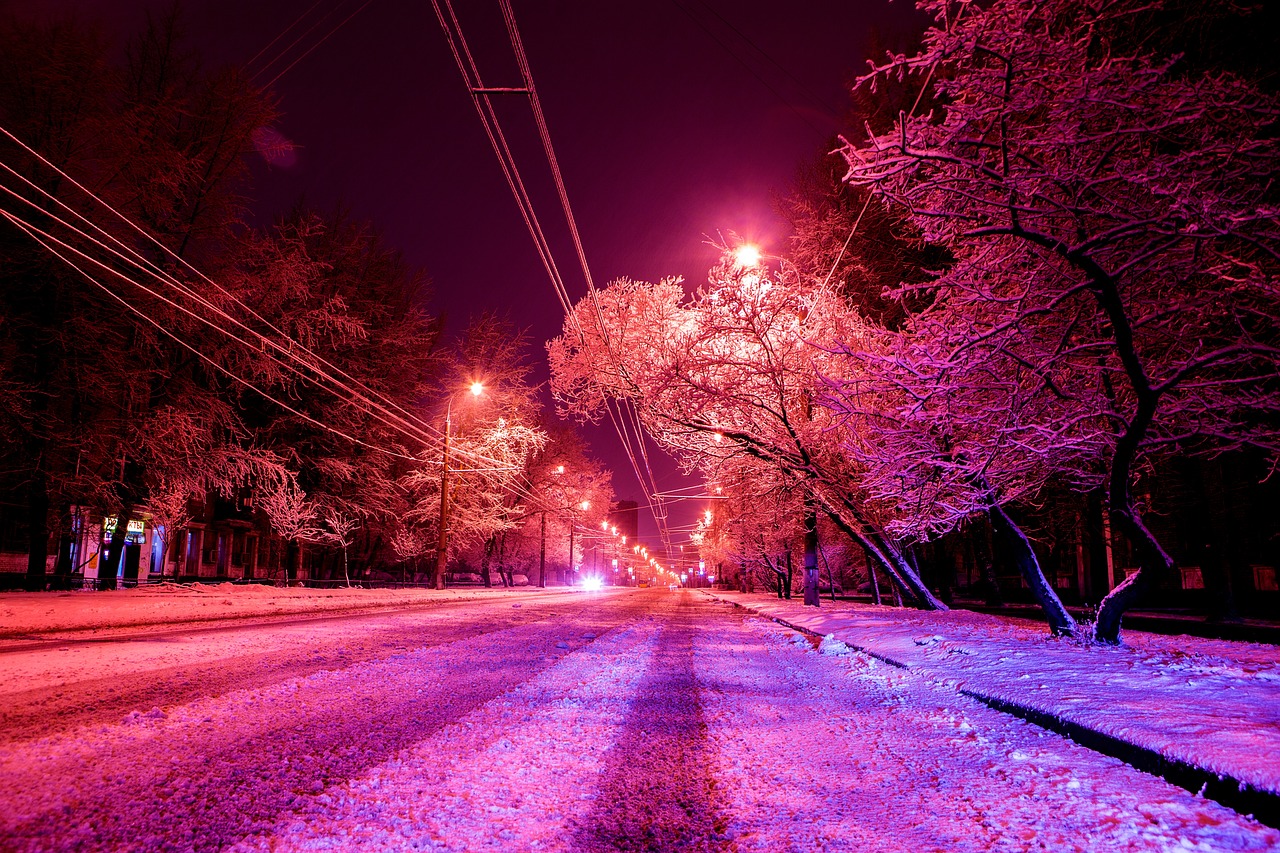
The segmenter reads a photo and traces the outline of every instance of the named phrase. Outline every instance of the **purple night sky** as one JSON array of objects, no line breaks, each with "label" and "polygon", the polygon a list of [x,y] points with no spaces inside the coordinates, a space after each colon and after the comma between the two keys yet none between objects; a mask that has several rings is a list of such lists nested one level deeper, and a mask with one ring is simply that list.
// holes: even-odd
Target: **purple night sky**
[{"label": "purple night sky", "polygon": [[[620,3],[579,1],[515,4],[515,12],[597,286],[622,276],[650,280],[673,274],[698,282],[715,257],[706,235],[735,233],[777,251],[785,235],[773,209],[773,196],[787,187],[800,164],[821,155],[847,106],[846,83],[863,68],[870,34],[910,31],[924,24],[910,3],[883,0],[717,3],[688,0]],[[357,218],[370,221],[434,282],[431,310],[447,315],[449,333],[459,333],[471,315],[490,308],[507,313],[539,343],[559,333],[563,314],[479,122],[429,3],[403,0],[186,0],[180,5],[188,40],[211,64],[246,63],[302,15],[302,21],[250,66],[266,84],[309,48],[315,48],[274,83],[283,116],[277,128],[300,148],[296,165],[257,168],[255,215],[264,223],[300,199],[323,210],[342,204]],[[557,261],[575,301],[585,292],[526,101],[514,95],[500,113],[545,228],[556,242]],[[488,86],[518,86],[519,79],[496,1],[455,4]],[[104,21],[113,34],[137,31],[147,9],[169,7],[132,0],[57,0],[47,8]],[[618,497],[644,500],[616,436],[607,427],[588,431],[595,453],[614,469]],[[672,465],[655,453],[655,471],[664,490],[684,484]],[[676,507],[672,519],[679,526],[700,507]],[[322,17],[324,21],[289,50],[289,43]],[[319,39],[359,9],[355,15],[317,47]]]}]

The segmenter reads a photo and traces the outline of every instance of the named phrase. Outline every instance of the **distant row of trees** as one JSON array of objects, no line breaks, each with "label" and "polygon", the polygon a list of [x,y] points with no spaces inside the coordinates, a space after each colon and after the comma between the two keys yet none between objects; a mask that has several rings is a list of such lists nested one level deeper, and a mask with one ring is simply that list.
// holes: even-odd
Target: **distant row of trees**
[{"label": "distant row of trees", "polygon": [[803,541],[806,603],[818,600],[818,518],[846,534],[900,593],[924,608],[944,606],[919,577],[911,547],[985,518],[1059,634],[1079,631],[1040,569],[1035,549],[1014,518],[1056,493],[1102,490],[1111,524],[1132,544],[1138,569],[1101,602],[1093,635],[1104,643],[1118,643],[1121,615],[1177,567],[1147,522],[1134,485],[1168,459],[1247,452],[1264,461],[1258,478],[1269,476],[1280,456],[1280,202],[1276,83],[1262,73],[1265,51],[1251,50],[1240,8],[1228,2],[1155,5],[1140,0],[963,2],[923,0],[936,21],[915,53],[892,54],[857,83],[861,131],[842,140],[842,186],[800,198],[791,208],[797,229],[789,255],[759,263],[730,251],[691,296],[679,282],[618,282],[578,309],[551,350],[555,389],[566,411],[594,418],[606,397],[630,399],[653,434],[724,494],[734,509],[715,530],[715,547],[744,561],[781,553],[777,537]]},{"label": "distant row of trees", "polygon": [[[144,514],[170,537],[184,529],[207,495],[251,494],[263,522],[292,548],[322,547],[367,567],[430,567],[437,549],[445,406],[454,390],[482,380],[487,392],[474,404],[452,408],[451,553],[484,552],[485,566],[506,533],[527,527],[535,510],[590,499],[600,515],[610,507],[607,478],[573,435],[549,431],[530,383],[526,341],[509,323],[492,317],[477,319],[454,346],[443,339],[440,321],[424,312],[428,284],[371,230],[340,213],[323,215],[298,207],[268,229],[250,226],[250,156],[274,159],[276,103],[234,69],[205,70],[183,46],[175,16],[154,20],[120,57],[97,31],[77,24],[6,21],[0,33],[0,370],[0,500],[20,509],[29,540],[28,581],[43,589],[51,556],[57,577],[70,576],[71,510],[80,506],[121,519],[99,570],[101,586],[114,586],[128,519]],[[575,459],[574,483],[549,483],[544,472]]]}]

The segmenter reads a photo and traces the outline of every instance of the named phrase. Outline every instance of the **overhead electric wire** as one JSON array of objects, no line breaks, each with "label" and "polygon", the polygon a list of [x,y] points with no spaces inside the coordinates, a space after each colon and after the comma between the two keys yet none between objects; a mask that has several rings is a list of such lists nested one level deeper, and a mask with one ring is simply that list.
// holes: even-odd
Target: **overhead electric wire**
[{"label": "overhead electric wire", "polygon": [[[320,5],[325,0],[316,0],[313,4],[300,14],[252,57],[243,64],[247,72],[257,60],[302,21],[306,17]],[[268,68],[278,60],[274,59],[265,65],[263,69]]]},{"label": "overhead electric wire", "polygon": [[[352,395],[359,401],[380,410],[387,416],[423,433],[415,438],[430,446],[442,435],[439,429],[350,375],[287,334],[214,280],[199,270],[148,232],[64,171],[49,161],[1,125],[0,134],[5,135],[73,186],[77,188],[194,274],[209,284],[285,341],[285,345],[253,329],[209,301],[118,238],[5,164],[0,163],[2,168],[119,246],[137,261],[129,259],[47,210],[34,205],[30,200],[6,188],[11,194],[85,237],[134,266],[144,265],[149,274],[163,281],[257,338],[263,345],[300,364],[350,394],[354,385],[360,392]],[[314,362],[301,360],[299,353],[309,356]],[[215,325],[218,331],[230,334]]]},{"label": "overhead electric wire", "polygon": [[[557,295],[571,324],[576,326],[580,339],[585,340],[585,335],[575,316],[572,302],[532,203],[490,98],[492,94],[520,93],[529,96],[544,148],[588,287],[600,321],[601,331],[616,365],[618,361],[607,339],[607,332],[581,242],[546,124],[512,10],[506,0],[500,0],[504,18],[525,86],[521,88],[490,89],[486,87],[450,0],[432,0],[433,8],[490,142],[496,154]],[[642,439],[639,444],[640,455],[648,471],[650,483],[646,484],[635,449],[631,445],[626,431],[606,401],[606,407],[643,490],[648,495],[657,491]],[[666,511],[649,500],[651,510],[661,530],[665,529]]]},{"label": "overhead electric wire", "polygon": [[[591,273],[563,177],[550,135],[549,129],[533,79],[529,62],[514,14],[509,0],[499,0],[504,20],[535,120],[539,135],[583,274],[587,289],[600,326],[601,335],[614,366],[625,376],[626,372],[607,330],[593,277]],[[630,415],[635,432],[636,440],[649,482],[640,477],[642,487],[649,496],[657,492],[656,482],[643,440],[643,431],[634,408],[621,401],[618,407]],[[661,532],[665,530],[667,514],[659,499],[657,507],[650,497],[648,503]],[[639,477],[639,466],[635,464],[634,454],[623,431],[618,430]]]},{"label": "overhead electric wire", "polygon": [[[328,19],[342,6],[345,0],[338,0],[333,5],[295,39],[287,45],[277,51],[273,57],[250,75],[250,80],[255,80],[264,75],[274,65],[282,60],[288,53]],[[292,29],[293,25],[286,29]]]},{"label": "overhead electric wire", "polygon": [[[411,461],[421,461],[414,457],[372,444],[338,430],[296,409],[227,369],[148,315],[115,292],[51,245],[50,241],[81,254],[72,247],[27,223],[6,210],[0,209],[0,215],[47,250],[126,308],[140,317],[172,340],[227,377],[249,388],[293,414],[327,431],[340,436],[358,445]],[[101,264],[85,255],[88,260]]]},{"label": "overhead electric wire", "polygon": [[[1,167],[123,249],[128,255],[111,247],[7,186],[0,185],[4,191],[129,265],[151,276],[255,337],[262,346],[254,346],[211,320],[152,291],[143,284],[62,241],[57,242],[78,254],[248,348],[259,350],[273,362],[340,398],[344,396],[362,412],[432,449],[440,449],[440,433],[438,429],[342,371],[336,371],[348,381],[342,382],[316,363],[334,368],[329,362],[284,333],[216,282],[197,270],[109,204],[52,164],[1,126],[0,131],[39,159],[58,174],[147,238],[270,328],[288,342],[287,346],[253,329],[191,289],[183,282],[152,263],[130,246],[22,175],[7,164],[0,162]],[[500,461],[459,447],[457,454],[484,462]],[[336,387],[330,389],[292,364],[300,365]],[[290,361],[284,361],[264,351],[268,346]],[[352,383],[366,393],[355,393],[348,382]],[[315,361],[302,359],[300,353],[309,356]]]},{"label": "overhead electric wire", "polygon": [[366,8],[374,0],[365,0],[365,2],[321,38],[265,84],[262,88],[269,88],[281,79],[285,74],[319,47],[329,38]]},{"label": "overhead electric wire", "polygon": [[441,5],[441,0],[432,0],[432,5],[477,112],[490,143],[498,157],[503,173],[514,196],[521,214],[534,240],[535,247],[552,283],[557,296],[567,314],[572,314],[572,303],[557,266],[547,238],[539,220],[495,111],[486,94],[483,79],[451,3],[447,0],[442,0],[449,13],[447,20]]}]

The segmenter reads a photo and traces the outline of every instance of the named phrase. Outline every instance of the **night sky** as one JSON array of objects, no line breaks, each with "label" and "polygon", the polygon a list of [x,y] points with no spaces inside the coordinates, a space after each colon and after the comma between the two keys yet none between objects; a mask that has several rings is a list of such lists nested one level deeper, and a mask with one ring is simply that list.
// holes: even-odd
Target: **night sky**
[{"label": "night sky", "polygon": [[[707,237],[735,234],[780,251],[785,235],[773,209],[775,194],[785,191],[802,163],[821,157],[847,110],[847,83],[865,67],[870,35],[918,31],[924,22],[909,3],[866,0],[785,3],[684,0],[515,2],[513,6],[597,287],[622,276],[648,280],[676,274],[697,283],[715,258]],[[277,129],[301,148],[292,167],[256,165],[255,216],[263,225],[300,199],[324,211],[339,205],[376,228],[433,282],[432,311],[446,315],[450,334],[460,332],[472,314],[494,308],[526,327],[537,346],[559,332],[563,315],[427,0],[188,0],[180,5],[188,43],[212,65],[250,62],[260,84],[273,80],[283,116]],[[575,301],[585,293],[526,100],[511,95],[499,112],[542,221],[555,242],[557,261]],[[518,74],[496,0],[464,0],[456,5],[487,86],[519,86]],[[102,21],[110,32],[125,35],[141,27],[146,10],[170,7],[136,0],[45,0],[44,8]],[[594,452],[614,469],[618,497],[645,501],[612,429],[589,430]],[[683,485],[673,465],[654,459],[661,489]],[[673,507],[676,525],[701,508]]]}]

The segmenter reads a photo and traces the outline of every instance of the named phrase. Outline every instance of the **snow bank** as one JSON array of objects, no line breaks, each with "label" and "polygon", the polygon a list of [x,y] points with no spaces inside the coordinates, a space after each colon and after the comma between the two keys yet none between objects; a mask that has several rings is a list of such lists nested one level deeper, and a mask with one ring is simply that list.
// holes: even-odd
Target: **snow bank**
[{"label": "snow bank", "polygon": [[439,591],[426,589],[282,588],[257,584],[226,583],[214,585],[155,584],[127,590],[54,593],[0,593],[0,639],[72,631],[90,631],[278,616],[303,616],[382,608],[425,606],[502,595],[514,601],[540,596],[575,593],[564,588],[550,589],[457,588]]},{"label": "snow bank", "polygon": [[712,595],[823,637],[824,652],[838,642],[861,649],[954,689],[1047,715],[1216,775],[1229,777],[1259,790],[1280,795],[1280,682],[1280,651],[1275,646],[1127,631],[1123,647],[1049,637],[1043,626],[966,611],[936,613],[825,600],[819,609],[762,595],[715,591]]},{"label": "snow bank", "polygon": [[749,619],[702,634],[695,645],[699,680],[715,687],[705,692],[709,735],[719,746],[717,777],[727,836],[738,853],[787,851],[910,853],[925,850],[1025,853],[1029,851],[1264,851],[1277,849],[1280,833],[1117,761],[931,684],[927,674],[886,665],[829,637],[816,648],[780,627]]}]

